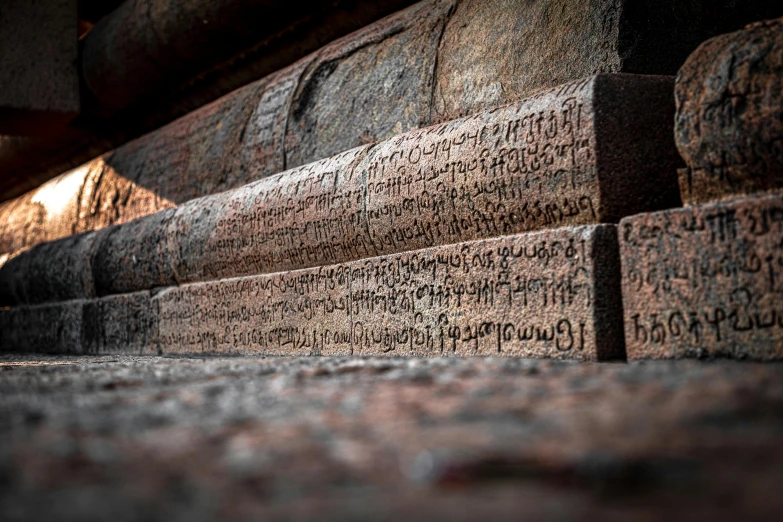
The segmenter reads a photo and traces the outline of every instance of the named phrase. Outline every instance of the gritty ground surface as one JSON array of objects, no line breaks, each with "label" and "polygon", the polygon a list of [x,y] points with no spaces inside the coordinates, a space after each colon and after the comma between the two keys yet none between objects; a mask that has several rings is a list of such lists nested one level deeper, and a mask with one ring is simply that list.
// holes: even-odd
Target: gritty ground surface
[{"label": "gritty ground surface", "polygon": [[692,361],[621,364],[585,364],[510,359],[178,358],[109,356],[91,357],[0,355],[0,519],[5,520],[286,520],[618,520],[780,520],[783,515],[783,365]]}]

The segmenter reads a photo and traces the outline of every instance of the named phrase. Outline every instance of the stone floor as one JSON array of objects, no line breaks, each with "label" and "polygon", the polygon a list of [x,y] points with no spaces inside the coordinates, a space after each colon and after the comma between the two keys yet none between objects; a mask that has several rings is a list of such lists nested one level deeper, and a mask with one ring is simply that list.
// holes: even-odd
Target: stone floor
[{"label": "stone floor", "polygon": [[4,520],[106,520],[119,521],[284,520],[573,520],[758,520],[783,519],[783,364],[687,361],[622,364],[582,364],[512,359],[184,358],[106,356],[92,357],[0,355],[0,518]]}]

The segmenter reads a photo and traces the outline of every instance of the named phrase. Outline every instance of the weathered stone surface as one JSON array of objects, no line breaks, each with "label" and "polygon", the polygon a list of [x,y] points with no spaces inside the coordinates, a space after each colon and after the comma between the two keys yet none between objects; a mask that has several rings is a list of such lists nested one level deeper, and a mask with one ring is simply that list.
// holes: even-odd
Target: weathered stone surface
[{"label": "weathered stone surface", "polygon": [[678,205],[675,171],[680,162],[671,134],[671,78],[628,75],[600,75],[543,92],[525,102],[404,135],[266,178],[242,188],[198,199],[112,230],[97,250],[95,264],[83,268],[92,271],[97,288],[85,297],[137,291],[174,284],[306,268],[410,250],[541,229],[617,221],[626,215]]},{"label": "weathered stone surface", "polygon": [[[523,98],[538,89],[550,87],[601,72],[622,72],[617,40],[621,11],[625,2],[601,1],[588,3],[578,0],[564,0],[529,2],[509,2],[505,0],[461,0],[458,4],[443,34],[438,59],[436,83],[433,97],[435,120],[448,120]],[[648,70],[647,74],[673,74],[674,71]]]},{"label": "weathered stone surface", "polygon": [[0,351],[44,353],[99,354],[113,353],[122,354],[157,354],[157,339],[158,317],[156,303],[152,303],[150,291],[130,294],[115,295],[98,299],[64,301],[31,306],[25,305],[0,309]]},{"label": "weathered stone surface", "polygon": [[745,194],[783,187],[783,18],[751,25],[745,30],[717,37],[704,43],[691,56],[680,71],[676,85],[677,112],[675,132],[678,147],[689,168],[680,171],[680,184],[684,202],[690,204],[718,199],[735,194]]},{"label": "weathered stone surface", "polygon": [[[760,0],[747,1],[740,7],[730,0],[712,2],[669,0],[575,2],[571,0],[525,2],[428,0],[365,28],[301,60],[296,64],[233,93],[165,128],[137,140],[104,157],[105,164],[96,169],[96,192],[86,192],[77,213],[82,217],[74,230],[83,231],[127,221],[196,197],[244,185],[265,176],[400,133],[407,130],[518,101],[540,89],[598,72],[674,73],[689,53],[705,38],[736,27],[761,15],[783,9]],[[27,168],[35,157],[56,154],[27,148],[11,140],[0,140],[0,167],[7,173]],[[70,146],[68,157],[88,148]],[[15,241],[31,245],[38,241]]]},{"label": "weathered stone surface", "polygon": [[121,354],[157,354],[157,334],[158,316],[151,300],[150,293],[145,291],[131,294],[114,295],[84,302],[82,334],[79,353],[98,354],[116,353]]},{"label": "weathered stone surface", "polygon": [[5,482],[0,490],[0,511],[20,520],[159,522],[170,520],[195,522],[267,520],[357,521],[361,520],[450,521],[588,520],[592,521],[647,520],[734,522],[779,520],[783,514],[783,447],[783,365],[700,361],[652,361],[624,365],[488,358],[286,358],[90,356],[12,355],[0,355],[0,468]]},{"label": "weathered stone surface", "polygon": [[85,195],[86,182],[93,174],[93,164],[88,164],[65,174],[48,182],[19,198],[5,203],[0,208],[0,251],[4,253],[14,253],[47,241],[52,241],[79,232],[75,225],[82,199]]},{"label": "weathered stone surface", "polygon": [[144,219],[138,219],[120,226],[115,226],[102,230],[103,237],[95,249],[90,263],[82,268],[90,271],[94,285],[93,295],[103,296],[110,294],[119,294],[141,289],[146,290],[176,284],[173,272],[165,252],[167,227],[174,215],[176,209],[171,208],[152,215]]},{"label": "weathered stone surface", "polygon": [[154,297],[160,312],[160,349],[165,353],[251,353],[273,355],[515,355],[586,360],[601,360],[623,357],[616,226],[600,225],[510,236],[297,271],[193,284],[164,290]]},{"label": "weathered stone surface", "polygon": [[4,0],[0,6],[0,41],[2,45],[0,56],[0,134],[44,134],[53,127],[63,126],[79,113],[80,107],[77,66],[78,48],[77,17],[77,0]]},{"label": "weathered stone surface", "polygon": [[438,47],[446,22],[455,5],[453,0],[434,0],[420,3],[407,10],[387,18],[362,31],[344,38],[324,48],[310,64],[299,82],[289,111],[286,138],[286,166],[293,167],[334,155],[357,146],[385,139],[430,124],[434,76],[438,60]]},{"label": "weathered stone surface", "polygon": [[168,251],[180,283],[304,268],[457,242],[547,228],[617,221],[622,216],[648,209],[666,208],[678,204],[674,171],[679,161],[671,135],[672,106],[669,77],[599,76],[545,92],[521,104],[399,136],[369,148],[361,148],[224,193],[180,205],[170,226]]},{"label": "weathered stone surface", "polygon": [[626,344],[628,357],[633,359],[720,356],[766,360],[783,358],[783,213],[783,195],[768,195],[635,216],[624,219],[619,228]]},{"label": "weathered stone surface", "polygon": [[194,200],[178,207],[166,233],[168,264],[174,268],[176,280],[180,283],[301,268],[338,262],[375,255],[375,251],[369,243],[360,215],[350,215],[349,209],[360,209],[362,195],[359,176],[352,175],[356,165],[368,150],[359,148],[313,164],[293,169],[235,190]]},{"label": "weathered stone surface", "polygon": [[[166,0],[129,0],[95,26],[84,43],[82,65],[85,84],[95,98],[98,106],[106,112],[126,107],[162,93],[167,95],[189,82],[201,81],[216,69],[221,70],[225,76],[238,69],[225,62],[238,61],[246,63],[261,55],[274,64],[279,62],[275,54],[258,50],[266,44],[279,52],[275,46],[286,37],[279,33],[295,33],[301,47],[299,53],[287,51],[298,58],[320,46],[308,41],[308,30],[317,33],[324,43],[363,25],[411,4],[414,0],[387,0],[375,1],[339,0],[328,2],[305,0],[293,4],[284,0],[192,0],[185,2]],[[342,21],[347,17],[353,17],[353,24]],[[234,78],[224,78],[226,84]]]},{"label": "weathered stone surface", "polygon": [[[10,139],[0,136],[0,199],[17,197],[46,181],[191,112],[235,90],[286,67],[330,42],[411,4],[414,0],[353,0],[317,1],[304,8],[301,3],[276,2],[298,18],[292,24],[270,34],[252,17],[244,16],[241,11],[262,12],[263,26],[268,28],[285,21],[269,11],[269,1],[246,0],[228,0],[224,2],[188,2],[183,18],[183,5],[169,0],[134,1],[114,12],[85,35],[82,67],[92,70],[83,74],[93,78],[90,95],[83,96],[82,114],[63,131],[46,139]],[[100,103],[99,98],[128,97],[135,102],[118,112]],[[181,59],[183,55],[198,56],[198,77],[183,78],[182,72],[195,64]],[[83,11],[85,2],[98,2],[103,13],[121,1],[79,0],[79,10]],[[167,78],[162,83],[139,72],[150,67]],[[229,51],[230,60],[216,63],[214,50]],[[177,37],[166,45],[160,45],[158,30]],[[248,31],[238,41],[234,37],[239,26]],[[157,55],[151,64],[150,52],[161,51],[165,56]],[[195,24],[184,34],[179,30],[189,24]],[[109,90],[96,88],[95,79]],[[205,14],[218,9],[218,17]],[[138,88],[154,96],[142,96]],[[223,31],[234,33],[227,39]],[[111,92],[117,85],[122,91]]]},{"label": "weathered stone surface", "polygon": [[53,353],[82,353],[82,326],[84,301],[80,300],[57,303],[0,309],[0,351],[9,352]]},{"label": "weathered stone surface", "polygon": [[107,230],[93,232],[69,236],[56,241],[40,244],[9,259],[0,268],[0,305],[34,304],[96,297],[92,268],[92,257]]}]

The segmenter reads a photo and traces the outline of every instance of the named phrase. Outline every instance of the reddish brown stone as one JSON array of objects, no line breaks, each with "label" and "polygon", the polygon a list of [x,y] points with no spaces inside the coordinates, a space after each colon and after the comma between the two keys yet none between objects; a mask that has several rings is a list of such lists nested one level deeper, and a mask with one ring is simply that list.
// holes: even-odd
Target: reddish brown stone
[{"label": "reddish brown stone", "polygon": [[533,233],[459,244],[291,272],[200,283],[164,290],[153,298],[160,308],[160,349],[165,353],[245,353],[287,355],[509,355],[587,360],[602,360],[624,356],[621,329],[616,228],[608,224]]},{"label": "reddish brown stone", "polygon": [[433,0],[423,2],[331,44],[319,52],[299,81],[289,110],[286,137],[286,166],[295,167],[337,154],[357,146],[386,139],[431,123],[434,76],[438,60],[438,48],[445,24],[456,3],[452,0]]},{"label": "reddish brown stone", "polygon": [[18,199],[4,203],[0,210],[0,253],[14,253],[47,241],[52,241],[79,232],[76,226],[81,200],[84,194],[85,181],[93,174],[92,165],[85,165],[50,181]]},{"label": "reddish brown stone", "polygon": [[17,520],[144,521],[151,520],[246,522],[250,520],[310,520],[338,522],[366,520],[453,521],[585,520],[607,522],[646,520],[732,522],[739,520],[772,521],[783,518],[783,408],[783,365],[700,361],[655,361],[628,365],[489,358],[299,358],[55,356],[0,354],[0,467],[4,474],[0,505]]},{"label": "reddish brown stone", "polygon": [[82,266],[98,286],[70,298],[145,290],[173,284],[299,269],[422,248],[548,228],[610,222],[639,211],[671,207],[678,203],[674,172],[679,161],[671,134],[671,78],[628,75],[600,75],[541,93],[523,103],[403,135],[369,148],[361,148],[230,191],[206,197],[110,230],[96,250],[94,263]]},{"label": "reddish brown stone", "polygon": [[753,197],[629,217],[621,221],[619,229],[626,345],[630,359],[718,356],[767,360],[783,359],[783,195]]},{"label": "reddish brown stone", "polygon": [[753,25],[742,31],[717,37],[706,42],[693,53],[680,71],[676,85],[677,111],[675,132],[678,147],[689,168],[680,171],[680,184],[684,202],[690,204],[714,200],[735,194],[745,194],[783,187],[783,31],[783,18]]}]

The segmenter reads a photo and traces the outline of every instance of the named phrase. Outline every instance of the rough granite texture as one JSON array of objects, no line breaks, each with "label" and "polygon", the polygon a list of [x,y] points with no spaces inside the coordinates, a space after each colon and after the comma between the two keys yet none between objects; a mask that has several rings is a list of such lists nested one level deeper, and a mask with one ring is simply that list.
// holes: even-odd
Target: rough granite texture
[{"label": "rough granite texture", "polygon": [[783,365],[693,361],[599,364],[506,359],[326,358],[267,358],[51,357],[32,355],[2,355],[0,359],[0,513],[3,520],[124,521],[292,520],[347,521],[378,520],[453,521],[583,520],[764,521],[783,516]]},{"label": "rough granite texture", "polygon": [[[509,2],[505,0],[426,0],[333,43],[281,71],[249,85],[154,132],[91,162],[92,176],[74,213],[82,218],[70,223],[75,233],[124,222],[197,197],[244,185],[257,179],[410,130],[518,101],[537,91],[600,72],[626,72],[646,74],[673,74],[702,40],[760,18],[783,15],[783,8],[762,0],[744,1],[740,7],[736,1],[622,0]],[[7,172],[30,168],[38,157],[78,158],[78,146],[64,151],[44,153],[13,140],[1,139],[0,166]],[[30,244],[60,237],[67,232],[54,230],[37,239],[0,239],[0,246],[10,242]],[[15,211],[25,215],[42,210],[22,205]]]},{"label": "rough granite texture", "polygon": [[150,292],[145,291],[86,300],[73,300],[37,305],[0,308],[0,352],[67,354],[118,354],[133,355],[158,353],[158,331],[159,317],[157,302],[152,301]]},{"label": "rough granite texture", "polygon": [[747,194],[783,187],[783,18],[754,24],[742,31],[720,36],[704,43],[690,57],[680,71],[676,85],[677,111],[675,132],[678,147],[689,168],[680,171],[680,184],[684,202],[690,204],[719,199],[736,194]]},{"label": "rough granite texture", "polygon": [[0,54],[0,134],[45,134],[49,131],[63,126],[80,112],[79,81],[77,70],[78,44],[77,19],[77,0],[4,0],[0,5],[0,40],[2,47]]},{"label": "rough granite texture", "polygon": [[[144,219],[138,219],[120,226],[116,225],[91,234],[103,234],[92,258],[81,268],[92,273],[95,285],[94,294],[100,296],[133,292],[137,290],[148,290],[158,287],[170,286],[176,283],[173,270],[168,261],[169,257],[166,252],[168,225],[175,215],[175,209],[171,208],[157,213]],[[0,280],[2,280],[2,267],[0,267]]]},{"label": "rough granite texture", "polygon": [[[675,171],[680,162],[671,134],[672,78],[631,75],[600,75],[542,92],[524,102],[392,138],[371,147],[360,148],[229,191],[199,199],[104,231],[93,261],[75,267],[91,273],[97,287],[84,297],[137,291],[192,282],[305,268],[477,239],[559,227],[618,221],[621,217],[643,211],[667,208],[679,205]],[[7,267],[39,252],[35,248],[9,261]],[[20,276],[0,266],[0,280]],[[46,255],[47,266],[58,267],[57,256]],[[67,239],[52,244],[68,249]]]},{"label": "rough granite texture", "polygon": [[509,355],[586,360],[624,358],[616,229],[612,224],[561,229],[458,244],[304,270],[194,284],[163,290],[152,298],[159,308],[160,350],[164,353],[234,353],[276,355]]},{"label": "rough granite texture", "polygon": [[629,359],[715,356],[766,360],[783,359],[783,194],[751,197],[687,208],[634,216],[622,220],[619,227],[626,348]]}]

